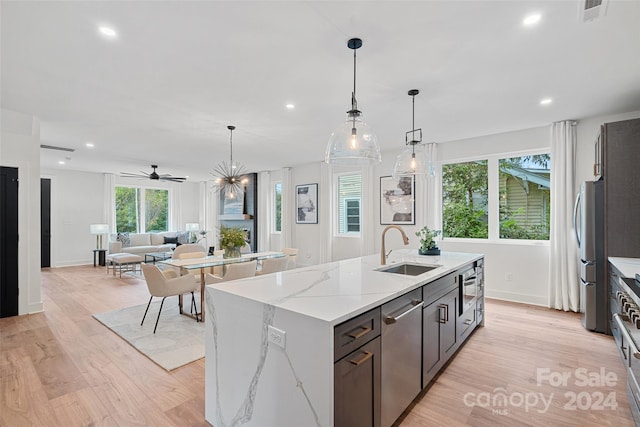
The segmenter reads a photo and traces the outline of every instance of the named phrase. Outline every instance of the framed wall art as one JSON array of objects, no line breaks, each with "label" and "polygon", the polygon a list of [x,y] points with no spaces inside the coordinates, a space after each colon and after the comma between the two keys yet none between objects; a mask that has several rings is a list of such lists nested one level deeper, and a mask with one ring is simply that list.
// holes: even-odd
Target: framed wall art
[{"label": "framed wall art", "polygon": [[415,182],[413,177],[403,177],[396,179],[390,176],[384,176],[380,178],[380,225],[399,224],[404,224],[411,225],[415,224]]},{"label": "framed wall art", "polygon": [[301,224],[318,224],[318,183],[313,184],[297,185],[296,188],[296,207],[297,211],[296,218],[296,223]]}]

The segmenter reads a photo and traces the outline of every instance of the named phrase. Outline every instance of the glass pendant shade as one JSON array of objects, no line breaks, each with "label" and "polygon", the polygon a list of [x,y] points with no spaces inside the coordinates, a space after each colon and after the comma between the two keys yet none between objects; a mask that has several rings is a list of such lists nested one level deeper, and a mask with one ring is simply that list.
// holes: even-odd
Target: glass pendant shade
[{"label": "glass pendant shade", "polygon": [[325,159],[326,163],[334,165],[344,165],[365,166],[374,165],[381,162],[381,155],[376,135],[372,131],[369,125],[362,121],[362,115],[355,118],[348,116],[345,122],[338,126],[336,130],[331,134],[325,153]]},{"label": "glass pendant shade", "polygon": [[422,144],[417,144],[413,147],[409,146],[398,155],[393,169],[392,176],[395,178],[423,175],[428,175],[430,168],[430,160]]}]

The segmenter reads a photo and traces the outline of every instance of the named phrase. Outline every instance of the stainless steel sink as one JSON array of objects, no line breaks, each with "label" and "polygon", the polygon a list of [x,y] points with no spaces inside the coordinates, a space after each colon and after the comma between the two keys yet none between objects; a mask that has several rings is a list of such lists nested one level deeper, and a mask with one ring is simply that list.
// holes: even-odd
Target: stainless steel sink
[{"label": "stainless steel sink", "polygon": [[390,265],[384,268],[377,269],[377,271],[391,273],[406,275],[416,276],[432,270],[436,268],[440,267],[440,265],[426,265],[420,264],[401,263],[397,264]]}]

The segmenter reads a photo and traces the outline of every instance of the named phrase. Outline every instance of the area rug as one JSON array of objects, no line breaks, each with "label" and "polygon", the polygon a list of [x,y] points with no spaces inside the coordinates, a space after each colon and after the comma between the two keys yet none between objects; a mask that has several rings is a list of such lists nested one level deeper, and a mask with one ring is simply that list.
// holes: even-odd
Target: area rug
[{"label": "area rug", "polygon": [[[204,338],[205,334],[203,322],[197,322],[192,318],[179,314],[177,297],[172,297],[165,300],[156,333],[152,334],[160,305],[161,298],[154,298],[145,319],[144,325],[140,325],[147,304],[145,304],[92,315],[99,321],[157,364],[168,371],[172,370],[204,357],[205,353]],[[185,296],[185,309],[187,310],[191,300],[189,296]]]}]

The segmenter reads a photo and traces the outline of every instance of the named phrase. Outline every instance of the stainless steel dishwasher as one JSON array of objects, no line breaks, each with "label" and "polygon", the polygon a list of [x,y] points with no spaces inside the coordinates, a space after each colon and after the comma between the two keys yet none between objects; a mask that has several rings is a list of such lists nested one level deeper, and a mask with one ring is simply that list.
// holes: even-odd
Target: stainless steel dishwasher
[{"label": "stainless steel dishwasher", "polygon": [[411,292],[381,306],[382,322],[381,334],[382,340],[381,379],[381,427],[390,427],[421,391],[422,321],[422,288]]}]

